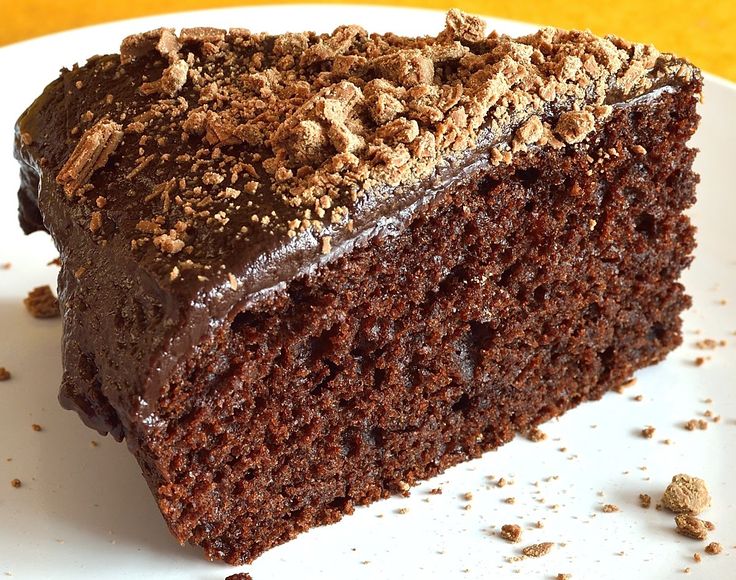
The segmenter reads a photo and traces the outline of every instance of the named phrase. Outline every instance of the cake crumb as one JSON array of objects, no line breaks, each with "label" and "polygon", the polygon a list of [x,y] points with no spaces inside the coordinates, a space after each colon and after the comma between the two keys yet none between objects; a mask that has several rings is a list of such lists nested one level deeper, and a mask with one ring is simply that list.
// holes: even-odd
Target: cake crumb
[{"label": "cake crumb", "polygon": [[4,367],[0,367],[0,381],[6,381],[10,379],[11,377],[11,373]]},{"label": "cake crumb", "polygon": [[647,426],[641,430],[641,434],[644,438],[651,439],[653,436],[656,430],[653,426]]},{"label": "cake crumb", "polygon": [[433,488],[429,490],[429,494],[432,495],[441,495],[443,492],[442,488],[436,487],[438,488]]},{"label": "cake crumb", "polygon": [[403,515],[408,513],[408,508],[404,507],[400,508],[399,507],[396,511],[397,514]]},{"label": "cake crumb", "polygon": [[695,347],[701,350],[713,350],[720,345],[719,344],[718,341],[711,339],[707,338],[696,342]]},{"label": "cake crumb", "polygon": [[671,511],[678,514],[683,514],[696,515],[702,512],[710,506],[711,500],[705,483],[702,479],[685,474],[677,474],[672,478],[672,482],[666,488],[662,498],[662,505]]},{"label": "cake crumb", "polygon": [[20,488],[22,485],[22,483],[20,479],[16,478],[14,479],[12,479],[10,483],[13,488]]},{"label": "cake crumb", "polygon": [[620,509],[617,505],[613,504],[604,504],[600,510],[604,513],[612,513],[620,511]]},{"label": "cake crumb", "polygon": [[694,539],[703,540],[707,538],[708,528],[704,521],[691,515],[683,514],[675,516],[675,521],[677,532],[680,534]]},{"label": "cake crumb", "polygon": [[522,531],[520,526],[515,524],[504,524],[501,528],[500,535],[503,539],[509,542],[513,543],[517,543],[521,541]]},{"label": "cake crumb", "polygon": [[558,573],[556,577],[556,580],[571,580],[572,576],[571,574],[563,573]]},{"label": "cake crumb", "polygon": [[504,503],[512,505],[515,504],[516,500],[515,497],[508,497],[504,499]]},{"label": "cake crumb", "polygon": [[700,563],[702,559],[702,557],[700,553],[699,552],[695,552],[693,555],[693,559],[696,563]]},{"label": "cake crumb", "polygon": [[33,289],[24,300],[27,311],[35,318],[51,318],[60,316],[59,304],[50,287],[45,285]]},{"label": "cake crumb", "polygon": [[710,555],[716,555],[721,553],[722,551],[722,547],[720,543],[716,542],[712,542],[705,547],[705,552]]},{"label": "cake crumb", "polygon": [[696,357],[693,362],[694,365],[698,367],[702,366],[705,362],[707,360],[703,357]]},{"label": "cake crumb", "polygon": [[539,442],[543,441],[547,439],[547,434],[536,427],[529,431],[527,435],[527,439],[533,442]]},{"label": "cake crumb", "polygon": [[502,488],[506,486],[507,484],[507,482],[505,478],[501,477],[497,482],[496,485],[497,487]]},{"label": "cake crumb", "polygon": [[529,557],[535,557],[533,558],[541,557],[549,553],[554,545],[553,543],[549,542],[542,542],[544,543],[533,544],[526,547],[522,550],[523,555]]},{"label": "cake crumb", "polygon": [[648,496],[650,495],[644,493],[640,493],[639,496],[639,500],[641,507],[647,509],[650,507],[651,503],[651,496]]},{"label": "cake crumb", "polygon": [[33,431],[37,432],[41,432],[43,429],[43,427],[41,425],[33,423],[32,426]]}]

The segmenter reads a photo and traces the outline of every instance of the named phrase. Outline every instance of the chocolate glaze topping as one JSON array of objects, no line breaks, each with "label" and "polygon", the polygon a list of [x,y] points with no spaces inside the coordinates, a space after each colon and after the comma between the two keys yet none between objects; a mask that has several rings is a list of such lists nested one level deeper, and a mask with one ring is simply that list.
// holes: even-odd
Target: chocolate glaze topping
[{"label": "chocolate glaze topping", "polygon": [[[78,410],[91,426],[121,436],[120,420],[155,416],[155,401],[170,372],[206,334],[238,312],[284,288],[289,279],[304,275],[376,236],[399,232],[418,207],[436,198],[453,181],[470,180],[480,165],[512,163],[513,156],[546,147],[585,147],[586,138],[613,108],[689,81],[698,72],[690,64],[650,47],[586,33],[545,29],[517,40],[485,31],[483,21],[453,10],[438,37],[411,38],[370,34],[358,26],[340,27],[331,34],[287,34],[275,37],[239,29],[158,30],[125,38],[119,55],[98,56],[61,74],[20,118],[16,128],[16,155],[21,162],[20,221],[26,233],[43,228],[51,233],[67,266],[66,280],[77,288],[98,284],[100,275],[119,279],[116,292],[134,294],[156,311],[133,347],[114,336],[93,339],[113,342],[124,387],[109,388],[101,368],[100,387],[116,413],[96,408],[85,394],[93,386],[66,375],[61,402]],[[65,339],[94,349],[90,329],[65,323]],[[110,290],[111,306],[121,299]]]}]

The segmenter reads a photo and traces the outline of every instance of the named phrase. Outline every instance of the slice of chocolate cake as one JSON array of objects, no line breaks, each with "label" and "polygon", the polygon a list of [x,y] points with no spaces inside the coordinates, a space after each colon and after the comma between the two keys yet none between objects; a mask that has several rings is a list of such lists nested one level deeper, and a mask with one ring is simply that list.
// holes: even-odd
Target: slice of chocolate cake
[{"label": "slice of chocolate cake", "polygon": [[92,427],[127,441],[174,536],[202,546],[209,557],[242,563],[316,525],[334,522],[353,510],[509,441],[514,435],[625,382],[634,370],[660,360],[681,341],[679,313],[690,304],[677,278],[690,261],[695,232],[683,211],[695,201],[694,151],[685,145],[695,129],[702,78],[692,65],[647,46],[550,28],[517,40],[485,31],[483,21],[452,10],[438,37],[410,38],[369,33],[357,26],[340,27],[331,34],[258,35],[241,29],[161,29],[124,39],[119,55],[101,56],[63,73],[18,120],[15,151],[21,164],[21,223],[27,232],[43,228],[53,236],[63,260],[58,290],[64,318],[62,403]]}]

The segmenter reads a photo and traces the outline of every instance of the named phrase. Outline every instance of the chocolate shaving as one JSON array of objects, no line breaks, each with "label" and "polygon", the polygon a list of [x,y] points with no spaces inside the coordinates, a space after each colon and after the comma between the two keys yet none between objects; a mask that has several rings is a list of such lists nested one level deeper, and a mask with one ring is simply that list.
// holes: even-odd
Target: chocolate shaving
[{"label": "chocolate shaving", "polygon": [[127,64],[155,49],[163,56],[175,55],[181,47],[179,40],[175,34],[173,29],[164,28],[154,30],[129,36],[124,39],[121,44],[120,55],[122,64]]},{"label": "chocolate shaving", "polygon": [[63,185],[65,193],[70,197],[81,187],[87,183],[95,171],[105,166],[109,158],[121,142],[123,137],[122,126],[108,119],[102,119],[84,132],[77,145],[57,175],[56,181]]}]

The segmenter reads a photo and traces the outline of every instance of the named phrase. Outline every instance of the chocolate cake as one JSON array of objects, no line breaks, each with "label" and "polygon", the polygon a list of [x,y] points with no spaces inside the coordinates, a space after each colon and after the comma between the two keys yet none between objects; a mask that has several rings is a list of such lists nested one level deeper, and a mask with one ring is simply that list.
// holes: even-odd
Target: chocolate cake
[{"label": "chocolate cake", "polygon": [[63,407],[76,410],[89,426],[127,441],[175,538],[202,546],[209,557],[240,564],[316,525],[337,522],[343,515],[507,442],[532,427],[625,382],[636,369],[656,362],[681,342],[679,313],[691,304],[677,278],[691,260],[695,231],[683,211],[695,202],[694,152],[686,143],[695,130],[702,79],[696,68],[679,58],[616,38],[548,29],[517,39],[485,31],[482,20],[451,10],[444,30],[436,37],[408,38],[343,25],[330,34],[294,33],[272,36],[237,29],[161,29],[125,38],[119,54],[93,57],[83,66],[65,70],[23,114],[16,128],[16,155],[21,164],[20,219],[25,232],[43,229],[52,234],[62,259],[58,294],[63,314]]}]

